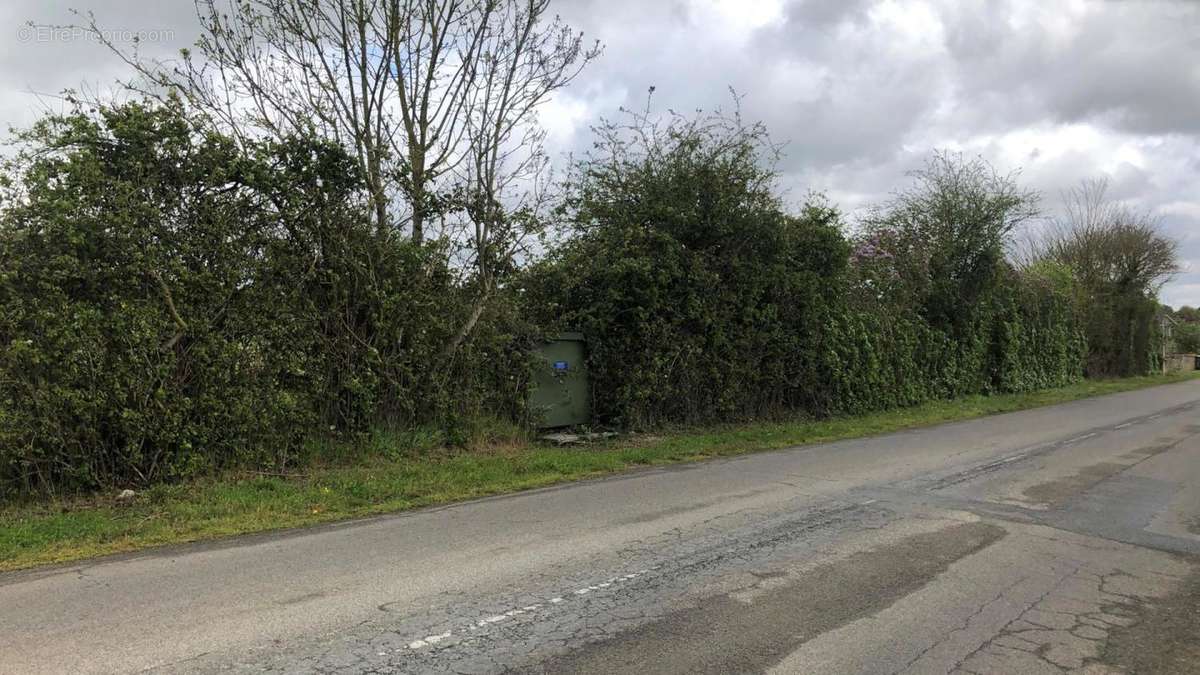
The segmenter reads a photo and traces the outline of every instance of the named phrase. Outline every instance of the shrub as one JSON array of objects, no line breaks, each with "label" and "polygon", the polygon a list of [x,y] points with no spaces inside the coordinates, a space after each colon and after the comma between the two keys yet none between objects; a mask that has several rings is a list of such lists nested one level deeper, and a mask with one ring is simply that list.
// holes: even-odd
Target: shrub
[{"label": "shrub", "polygon": [[424,246],[374,231],[362,211],[362,185],[354,163],[342,149],[302,138],[242,145],[208,130],[177,103],[159,107],[135,103],[46,119],[20,136],[24,150],[10,166],[0,230],[0,491],[72,489],[180,479],[232,465],[279,466],[288,463],[304,440],[315,435],[363,432],[374,424],[415,425],[492,412],[519,418],[526,384],[528,332],[506,295],[497,302],[470,340],[447,359],[443,348],[462,321],[468,297],[439,242]]},{"label": "shrub", "polygon": [[597,151],[576,166],[574,187],[563,209],[574,236],[528,273],[525,295],[539,318],[583,331],[588,339],[596,412],[604,422],[629,426],[717,421],[798,412],[818,415],[868,411],[975,393],[1022,391],[1074,381],[1081,374],[1082,344],[1071,296],[1036,276],[1017,274],[1003,258],[1010,230],[1034,212],[1033,198],[983,164],[939,155],[907,191],[870,219],[866,233],[852,244],[843,238],[839,214],[817,197],[792,216],[774,195],[773,149],[761,128],[717,115],[688,120],[674,116],[664,127],[634,116],[631,126],[602,126]]},{"label": "shrub", "polygon": [[1200,323],[1188,322],[1180,322],[1174,329],[1174,347],[1177,352],[1184,353],[1195,354],[1200,353]]},{"label": "shrub", "polygon": [[75,115],[46,119],[21,137],[29,149],[18,189],[7,195],[0,238],[0,369],[4,419],[0,431],[0,476],[28,487],[92,486],[102,482],[146,482],[194,474],[227,460],[270,461],[271,452],[287,452],[300,430],[313,426],[306,392],[281,385],[303,368],[303,356],[280,348],[274,337],[281,319],[253,281],[270,273],[262,253],[274,224],[262,217],[253,192],[241,188],[249,166],[229,139],[204,133],[177,111],[132,105],[102,111],[98,117]]},{"label": "shrub", "polygon": [[[48,118],[20,136],[21,152],[8,164],[0,210],[0,492],[71,490],[179,480],[231,466],[274,467],[321,460],[343,435],[425,439],[408,443],[414,453],[434,442],[461,444],[520,436],[536,335],[564,329],[582,330],[588,341],[594,412],[599,422],[635,428],[797,414],[824,415],[869,411],[976,393],[1014,392],[1064,384],[1081,377],[1086,355],[1109,354],[1128,363],[1088,365],[1117,371],[1146,356],[1157,306],[1141,293],[1098,301],[1075,267],[1046,260],[1018,271],[1004,259],[1009,232],[1036,209],[1032,197],[982,163],[939,154],[896,199],[870,216],[862,233],[848,239],[840,212],[815,195],[799,210],[788,210],[775,191],[777,150],[761,128],[722,114],[601,126],[595,151],[575,165],[559,210],[567,235],[559,245],[490,289],[490,301],[464,342],[457,342],[481,296],[443,239],[418,244],[372,223],[357,163],[344,149],[306,137],[240,142],[211,131],[178,103],[134,103]],[[1089,344],[1087,334],[1115,344]]]},{"label": "shrub", "polygon": [[602,152],[576,166],[577,182],[563,210],[575,235],[530,272],[525,283],[528,300],[538,318],[583,331],[588,340],[595,412],[602,420],[632,426],[753,416],[805,405],[819,397],[819,383],[811,381],[814,326],[819,325],[846,255],[846,245],[836,228],[836,212],[815,204],[798,217],[786,214],[771,190],[774,177],[763,161],[772,150],[760,127],[743,127],[738,120],[713,116],[693,120],[675,119],[668,127],[645,134],[646,129],[609,125],[603,129]]}]

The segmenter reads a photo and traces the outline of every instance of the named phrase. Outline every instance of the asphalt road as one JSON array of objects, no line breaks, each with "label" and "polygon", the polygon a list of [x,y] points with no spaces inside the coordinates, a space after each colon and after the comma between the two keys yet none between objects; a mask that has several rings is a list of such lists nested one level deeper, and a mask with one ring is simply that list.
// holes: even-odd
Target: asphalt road
[{"label": "asphalt road", "polygon": [[1035,673],[1200,672],[1200,383],[1193,382],[903,433],[658,470],[341,525],[160,551],[0,576],[0,673],[231,672],[926,673]]}]

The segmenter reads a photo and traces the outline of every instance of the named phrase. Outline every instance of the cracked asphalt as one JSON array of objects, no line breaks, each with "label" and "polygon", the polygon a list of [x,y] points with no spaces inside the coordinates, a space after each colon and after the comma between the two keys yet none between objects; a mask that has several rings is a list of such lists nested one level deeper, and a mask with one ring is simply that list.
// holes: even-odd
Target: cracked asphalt
[{"label": "cracked asphalt", "polygon": [[498,498],[306,530],[173,548],[0,576],[0,673],[208,672],[365,673],[1123,673],[1200,673],[1200,383],[1191,382],[909,432],[635,473]]}]

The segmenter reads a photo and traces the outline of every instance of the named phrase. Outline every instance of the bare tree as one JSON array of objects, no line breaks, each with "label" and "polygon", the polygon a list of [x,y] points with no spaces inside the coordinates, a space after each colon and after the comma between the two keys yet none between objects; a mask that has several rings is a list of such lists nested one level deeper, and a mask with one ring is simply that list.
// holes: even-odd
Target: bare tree
[{"label": "bare tree", "polygon": [[891,201],[867,215],[863,223],[868,243],[889,253],[901,283],[895,284],[895,292],[920,306],[927,319],[941,325],[955,325],[969,318],[968,310],[995,285],[1014,231],[1039,215],[1039,194],[1020,187],[1015,173],[1002,174],[980,157],[969,158],[955,152],[935,151],[922,169],[911,172],[913,186],[895,194]]},{"label": "bare tree", "polygon": [[1087,180],[1064,194],[1065,214],[1053,221],[1034,246],[1034,257],[1052,259],[1069,267],[1086,288],[1108,287],[1117,292],[1129,292],[1153,295],[1180,270],[1177,241],[1162,234],[1159,220],[1150,212],[1133,209],[1107,197],[1108,182],[1103,179]]},{"label": "bare tree", "polygon": [[459,173],[463,182],[464,205],[468,215],[470,266],[476,270],[477,300],[466,322],[446,349],[451,353],[472,330],[503,273],[507,271],[531,234],[541,230],[541,208],[546,205],[548,159],[543,150],[545,132],[534,123],[537,109],[550,94],[575,78],[582,66],[597,55],[596,46],[586,52],[577,35],[561,23],[545,28],[539,25],[540,18],[547,10],[551,0],[528,0],[522,3],[510,3],[496,11],[494,29],[485,36],[464,121],[467,155]]},{"label": "bare tree", "polygon": [[[546,158],[536,112],[552,93],[569,84],[601,50],[599,43],[586,45],[581,34],[548,13],[551,0],[239,0],[218,6],[218,0],[194,0],[204,30],[193,51],[184,51],[178,61],[145,60],[108,42],[142,77],[126,85],[149,96],[180,95],[237,138],[315,134],[351,149],[366,180],[369,206],[380,234],[407,228],[414,242],[422,243],[434,218],[449,219],[477,294],[462,324],[446,346],[451,355],[475,327],[505,270],[537,227],[536,215],[544,199]],[[105,34],[90,14],[88,26],[102,41]]]},{"label": "bare tree", "polygon": [[1032,244],[1030,261],[1052,260],[1071,270],[1077,282],[1089,348],[1087,371],[1092,376],[1127,375],[1147,372],[1153,357],[1167,349],[1156,331],[1157,316],[1160,311],[1157,294],[1163,284],[1180,270],[1177,242],[1162,233],[1158,219],[1150,212],[1134,209],[1108,197],[1106,180],[1088,180],[1064,194],[1065,210]]},{"label": "bare tree", "polygon": [[[552,92],[568,84],[600,50],[598,43],[586,49],[581,35],[548,14],[549,0],[242,0],[226,5],[215,0],[194,0],[203,31],[194,51],[185,50],[176,61],[148,60],[107,43],[142,75],[128,86],[148,95],[176,92],[240,138],[314,133],[352,149],[368,185],[370,205],[380,232],[407,227],[416,243],[425,239],[430,219],[455,208],[454,196],[462,194],[460,164],[486,155],[498,158],[497,167],[510,167],[517,152],[533,158],[541,156],[541,135],[526,136],[524,145],[509,144],[516,130],[536,124],[536,110]],[[88,26],[102,41],[105,34],[89,14]],[[494,122],[492,133],[478,133],[485,117]]]}]

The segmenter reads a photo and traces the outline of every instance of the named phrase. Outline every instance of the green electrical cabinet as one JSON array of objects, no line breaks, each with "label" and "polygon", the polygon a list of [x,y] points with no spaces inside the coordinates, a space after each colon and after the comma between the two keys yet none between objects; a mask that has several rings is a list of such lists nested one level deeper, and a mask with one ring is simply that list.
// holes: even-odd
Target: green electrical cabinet
[{"label": "green electrical cabinet", "polygon": [[540,428],[549,428],[582,425],[590,422],[590,389],[586,368],[585,342],[582,333],[563,333],[543,344],[537,351],[535,361],[534,385],[530,403],[535,413],[540,416]]}]

